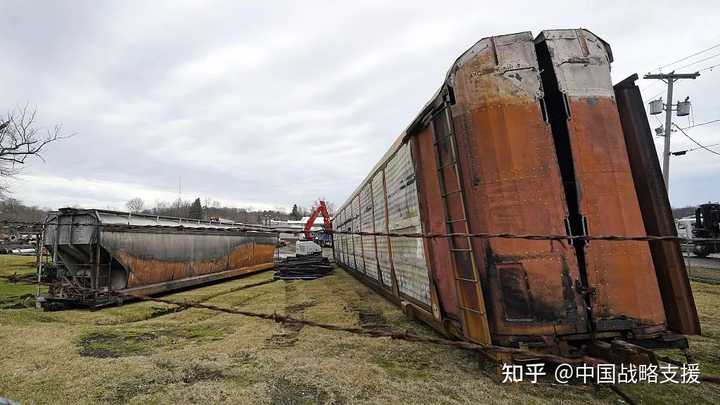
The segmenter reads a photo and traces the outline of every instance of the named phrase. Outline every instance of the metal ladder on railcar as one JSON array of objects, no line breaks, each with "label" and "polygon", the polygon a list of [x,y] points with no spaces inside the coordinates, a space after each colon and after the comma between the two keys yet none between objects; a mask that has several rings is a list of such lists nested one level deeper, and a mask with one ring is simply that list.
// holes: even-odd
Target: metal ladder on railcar
[{"label": "metal ladder on railcar", "polygon": [[[480,284],[479,275],[470,237],[454,237],[449,237],[450,249],[459,307],[462,317],[463,333],[466,339],[478,343],[487,344],[491,343],[483,293]],[[469,233],[469,226],[467,218],[463,192],[462,182],[457,159],[458,153],[450,110],[450,103],[446,101],[440,114],[444,115],[447,135],[441,137],[433,119],[433,142],[441,194],[443,202],[445,223],[448,233]],[[445,169],[452,168],[450,175],[454,178],[457,189],[447,190],[447,183]],[[443,160],[443,154],[441,149],[443,144],[447,144],[447,158]],[[454,211],[450,205],[453,198],[457,200]]]}]

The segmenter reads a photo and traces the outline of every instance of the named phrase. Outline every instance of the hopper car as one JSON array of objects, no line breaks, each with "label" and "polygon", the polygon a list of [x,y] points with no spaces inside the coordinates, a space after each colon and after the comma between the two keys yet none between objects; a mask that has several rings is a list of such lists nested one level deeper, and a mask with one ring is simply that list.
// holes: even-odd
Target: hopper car
[{"label": "hopper car", "polygon": [[[535,38],[528,32],[482,38],[454,62],[439,88],[334,216],[334,259],[353,275],[403,307],[405,311],[447,335],[482,344],[537,348],[570,354],[591,343],[618,339],[649,348],[687,346],[686,334],[699,334],[699,321],[677,240],[539,240],[469,237],[469,233],[589,236],[676,235],[640,93],[632,77],[613,87],[609,70],[613,58],[610,45],[586,29],[545,30]],[[393,234],[445,234],[442,238],[393,236]]]},{"label": "hopper car", "polygon": [[49,265],[56,269],[57,279],[49,288],[49,293],[39,300],[40,305],[49,308],[67,305],[98,306],[119,303],[128,295],[152,295],[262,271],[272,268],[275,247],[277,240],[276,235],[261,228],[189,219],[127,213],[106,210],[65,208],[50,214],[46,217],[43,243],[53,259]]}]

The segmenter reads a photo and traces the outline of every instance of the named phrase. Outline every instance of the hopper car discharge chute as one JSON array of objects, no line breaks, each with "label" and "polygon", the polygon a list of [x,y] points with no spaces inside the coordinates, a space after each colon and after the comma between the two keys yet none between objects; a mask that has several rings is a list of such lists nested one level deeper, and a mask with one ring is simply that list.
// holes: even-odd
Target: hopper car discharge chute
[{"label": "hopper car discharge chute", "polygon": [[151,295],[185,288],[269,269],[273,267],[273,257],[277,235],[265,231],[260,227],[250,227],[239,224],[224,224],[197,220],[134,214],[104,210],[66,208],[49,215],[45,221],[44,244],[52,256],[53,265],[57,270],[57,281],[50,286],[49,294],[39,300],[39,304],[50,309],[64,305],[97,306],[121,303],[124,295]]},{"label": "hopper car discharge chute", "polygon": [[[613,89],[610,76],[611,50],[607,43],[586,29],[544,30],[536,39],[528,32],[483,38],[457,59],[437,92],[337,212],[333,222],[335,260],[348,271],[444,334],[483,344],[544,348],[569,355],[588,342],[618,339],[651,348],[687,346],[684,334],[699,334],[699,323],[678,241],[539,240],[467,237],[467,233],[597,236],[675,235],[668,200],[662,183],[641,99],[632,79]],[[417,238],[352,234],[356,232],[391,233],[461,234],[457,236]]]}]

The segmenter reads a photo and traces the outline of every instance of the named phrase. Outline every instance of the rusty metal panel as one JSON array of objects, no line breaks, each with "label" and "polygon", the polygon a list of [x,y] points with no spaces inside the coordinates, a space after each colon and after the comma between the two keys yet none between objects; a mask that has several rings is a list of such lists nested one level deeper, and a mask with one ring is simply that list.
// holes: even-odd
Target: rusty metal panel
[{"label": "rusty metal panel", "polygon": [[[362,188],[359,197],[360,219],[360,231],[372,233],[374,230],[374,222],[372,196],[370,182]],[[365,268],[366,275],[378,281],[378,270],[375,252],[375,236],[361,236],[363,251],[363,261]]]},{"label": "rusty metal panel", "polygon": [[[413,163],[409,146],[405,143],[388,162],[386,169],[386,178],[388,209],[388,228],[390,232],[407,233],[421,233],[422,231]],[[424,253],[423,238],[391,237],[392,260],[400,292],[426,305],[430,305],[429,278]]]},{"label": "rusty metal panel", "polygon": [[[340,209],[348,211],[347,230],[368,230],[365,214],[367,186],[371,184],[374,231],[384,232],[462,232],[467,225],[471,233],[557,234],[643,234],[642,224],[627,161],[624,148],[619,148],[623,141],[608,72],[610,50],[605,43],[585,31],[546,31],[561,44],[548,52],[544,33],[536,44],[529,32],[482,39],[461,55],[449,71],[445,83],[397,139]],[[393,296],[415,304],[421,313],[432,307],[431,319],[442,320],[440,329],[482,343],[492,343],[517,346],[519,342],[556,346],[559,339],[582,339],[609,338],[633,331],[638,338],[652,338],[662,331],[662,313],[657,317],[659,300],[647,243],[540,241],[518,239],[442,238],[435,240],[375,237],[376,260],[383,286],[391,285]],[[350,268],[356,268],[357,249],[367,250],[367,245],[348,235]],[[556,130],[559,115],[564,114],[565,137]],[[364,252],[365,267],[373,271],[372,252]],[[644,282],[649,286],[648,302],[639,302]],[[463,307],[476,314],[469,322]],[[638,267],[631,266],[629,257],[638,258]],[[594,158],[613,156],[602,164]],[[565,52],[579,47],[581,54]],[[458,320],[462,321],[463,331],[458,333]],[[436,311],[435,302],[442,304],[442,311]],[[577,220],[584,214],[587,222]]]},{"label": "rusty metal panel", "polygon": [[[626,146],[610,79],[611,56],[608,45],[587,30],[544,30],[537,42],[547,47],[552,69],[564,101],[567,117],[567,126],[579,211],[583,218],[583,232],[590,235],[645,235],[645,229],[631,173]],[[623,330],[634,329],[641,334],[662,328],[665,322],[664,311],[648,243],[643,241],[593,241],[585,245],[584,252],[594,327],[596,331]]]},{"label": "rusty metal panel", "polygon": [[[636,85],[637,75],[633,75],[614,86],[615,93],[635,188],[646,231],[652,235],[677,235],[674,222],[671,208],[661,171],[640,91]],[[668,241],[649,241],[650,249],[663,302],[669,328],[674,331],[685,334],[700,334],[700,324],[679,242],[667,240]]]},{"label": "rusty metal panel", "polygon": [[212,235],[162,232],[118,232],[106,230],[102,232],[101,246],[129,270],[127,286],[133,287],[175,280],[222,271],[252,266],[257,264],[273,262],[274,238],[267,236],[262,237],[227,235]]},{"label": "rusty metal panel", "polygon": [[[448,81],[454,92],[455,103],[451,108],[458,147],[467,214],[471,232],[529,234],[564,234],[567,209],[551,129],[544,120],[542,100],[543,93],[533,39],[529,32],[482,39],[463,55],[452,69]],[[535,339],[549,339],[558,334],[581,333],[588,330],[582,298],[573,287],[580,277],[574,250],[565,242],[496,239],[488,240],[474,239],[472,244],[480,274],[493,342],[510,343],[524,335],[536,335]],[[436,138],[451,130],[440,120],[436,126]],[[525,316],[518,316],[518,302],[526,306]],[[461,265],[460,272],[470,265]]]},{"label": "rusty metal panel", "polygon": [[[375,208],[374,223],[375,230],[382,233],[387,232],[385,197],[384,174],[384,170],[379,170],[372,179],[373,204]],[[391,268],[389,245],[389,238],[386,236],[376,236],[377,260],[382,280],[383,285],[393,287]]]},{"label": "rusty metal panel", "polygon": [[[99,210],[64,209],[48,218],[49,223],[58,221],[64,225],[57,227],[50,225],[53,236],[43,242],[57,260],[59,280],[51,290],[51,297],[91,305],[110,301],[115,298],[107,294],[109,290],[123,290],[130,287],[133,291],[152,292],[168,291],[193,285],[271,268],[277,238],[271,233],[242,230],[234,225],[211,226],[204,222],[183,228],[171,228],[166,225],[178,225],[175,219],[140,215],[130,218],[130,214]],[[81,223],[86,226],[68,226]]]},{"label": "rusty metal panel", "polygon": [[[413,151],[414,161],[416,169],[416,177],[423,229],[429,233],[443,233],[447,232],[445,218],[442,214],[444,210],[438,175],[438,169],[435,157],[432,126],[427,125],[412,138],[415,145]],[[439,296],[438,300],[444,314],[459,320],[458,304],[455,279],[450,249],[449,238],[434,238],[426,240],[425,244],[429,251],[430,269],[435,281]]]}]

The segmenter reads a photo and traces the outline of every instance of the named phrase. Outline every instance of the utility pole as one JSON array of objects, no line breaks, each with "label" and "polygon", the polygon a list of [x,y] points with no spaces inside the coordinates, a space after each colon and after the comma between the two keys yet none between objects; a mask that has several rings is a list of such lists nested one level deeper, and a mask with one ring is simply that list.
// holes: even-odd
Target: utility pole
[{"label": "utility pole", "polygon": [[[667,102],[665,108],[665,135],[663,153],[663,166],[662,170],[667,192],[669,197],[669,175],[670,141],[672,125],[673,91],[673,85],[675,81],[682,79],[695,79],[701,75],[697,72],[693,73],[675,73],[674,71],[666,74],[646,74],[643,79],[657,79],[662,80],[667,83]],[[651,114],[656,114],[660,111],[654,112],[651,107]]]}]

